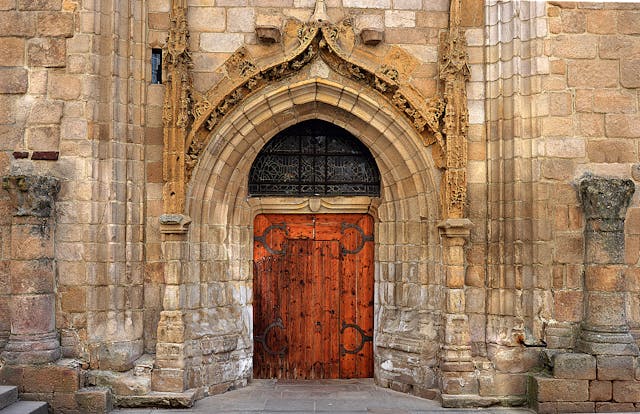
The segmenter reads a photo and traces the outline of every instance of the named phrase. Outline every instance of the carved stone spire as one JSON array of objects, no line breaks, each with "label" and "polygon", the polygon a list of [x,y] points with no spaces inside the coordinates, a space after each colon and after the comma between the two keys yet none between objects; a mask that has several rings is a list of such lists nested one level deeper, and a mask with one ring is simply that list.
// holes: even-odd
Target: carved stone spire
[{"label": "carved stone spire", "polygon": [[166,74],[166,84],[164,96],[163,121],[164,131],[164,173],[165,177],[164,188],[164,207],[165,213],[179,214],[183,212],[184,196],[184,157],[186,136],[191,123],[192,90],[192,80],[191,73],[192,61],[188,46],[189,33],[187,24],[185,0],[173,0],[170,16],[170,25],[168,39],[165,47],[164,70]]},{"label": "carved stone spire", "polygon": [[466,175],[467,153],[468,114],[466,87],[470,74],[466,41],[464,31],[460,26],[461,19],[460,14],[461,0],[452,0],[450,10],[450,26],[449,31],[443,38],[441,42],[440,78],[444,81],[444,92],[445,108],[443,132],[446,137],[446,151],[443,200],[443,218],[464,218],[464,208],[466,200]]},{"label": "carved stone spire", "polygon": [[310,19],[310,22],[315,23],[319,25],[327,25],[331,24],[330,19],[327,13],[325,0],[316,0],[315,9],[313,14]]}]

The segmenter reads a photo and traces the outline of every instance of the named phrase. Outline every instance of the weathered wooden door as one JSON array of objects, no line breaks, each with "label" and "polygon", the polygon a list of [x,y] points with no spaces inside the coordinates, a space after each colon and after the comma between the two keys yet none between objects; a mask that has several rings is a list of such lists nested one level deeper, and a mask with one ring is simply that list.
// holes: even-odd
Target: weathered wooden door
[{"label": "weathered wooden door", "polygon": [[254,227],[254,378],[310,379],[315,378],[361,378],[373,376],[373,251],[373,219],[367,214],[319,214],[315,215],[260,215],[255,218]]}]

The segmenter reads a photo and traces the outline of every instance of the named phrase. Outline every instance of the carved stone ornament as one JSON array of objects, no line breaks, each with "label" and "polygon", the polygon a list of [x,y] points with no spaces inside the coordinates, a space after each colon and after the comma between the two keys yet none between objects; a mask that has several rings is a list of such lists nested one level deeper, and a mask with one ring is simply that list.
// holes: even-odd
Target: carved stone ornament
[{"label": "carved stone ornament", "polygon": [[388,63],[372,60],[367,53],[359,51],[351,19],[346,19],[338,24],[330,24],[323,1],[318,1],[314,16],[308,23],[289,21],[289,25],[297,25],[297,38],[283,40],[274,46],[274,56],[256,59],[248,51],[249,46],[238,49],[225,63],[222,69],[222,80],[204,95],[192,89],[190,71],[191,61],[186,40],[188,36],[186,25],[184,0],[174,0],[169,39],[167,46],[167,86],[165,90],[165,185],[164,189],[165,213],[182,213],[184,208],[185,186],[215,130],[224,118],[247,98],[268,85],[294,75],[315,59],[320,58],[334,71],[379,93],[403,115],[421,136],[426,146],[434,144],[433,151],[437,167],[444,169],[445,183],[443,201],[443,218],[462,217],[466,198],[466,140],[468,125],[465,82],[470,78],[464,33],[460,28],[460,1],[453,1],[451,8],[451,27],[441,46],[440,76],[445,86],[443,96],[424,97],[393,64],[394,60],[389,58]]},{"label": "carved stone ornament", "polygon": [[55,200],[60,190],[60,183],[58,179],[54,177],[42,176],[6,176],[2,178],[2,185],[4,190],[8,191],[16,210],[14,214],[16,216],[50,217],[52,214]]}]

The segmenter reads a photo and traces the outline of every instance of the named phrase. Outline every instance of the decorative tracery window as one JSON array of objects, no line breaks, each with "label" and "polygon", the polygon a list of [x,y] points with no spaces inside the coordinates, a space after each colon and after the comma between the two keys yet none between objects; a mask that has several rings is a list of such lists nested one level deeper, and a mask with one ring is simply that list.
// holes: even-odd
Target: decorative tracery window
[{"label": "decorative tracery window", "polygon": [[380,196],[380,174],[372,156],[366,147],[355,137],[346,130],[328,122],[320,120],[307,120],[292,126],[280,132],[267,143],[258,155],[251,168],[249,178],[249,192],[251,196],[332,196],[357,195]]}]

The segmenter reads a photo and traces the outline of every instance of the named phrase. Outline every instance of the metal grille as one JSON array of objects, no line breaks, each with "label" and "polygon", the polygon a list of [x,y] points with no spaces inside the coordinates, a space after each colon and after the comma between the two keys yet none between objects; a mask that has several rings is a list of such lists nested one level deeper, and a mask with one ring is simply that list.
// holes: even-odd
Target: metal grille
[{"label": "metal grille", "polygon": [[347,131],[331,123],[319,120],[310,120],[299,123],[280,132],[265,145],[252,165],[249,177],[249,193],[253,196],[265,196],[269,195],[284,196],[315,195],[326,196],[349,195],[359,195],[380,196],[380,175],[374,160],[367,148],[356,138]]}]

